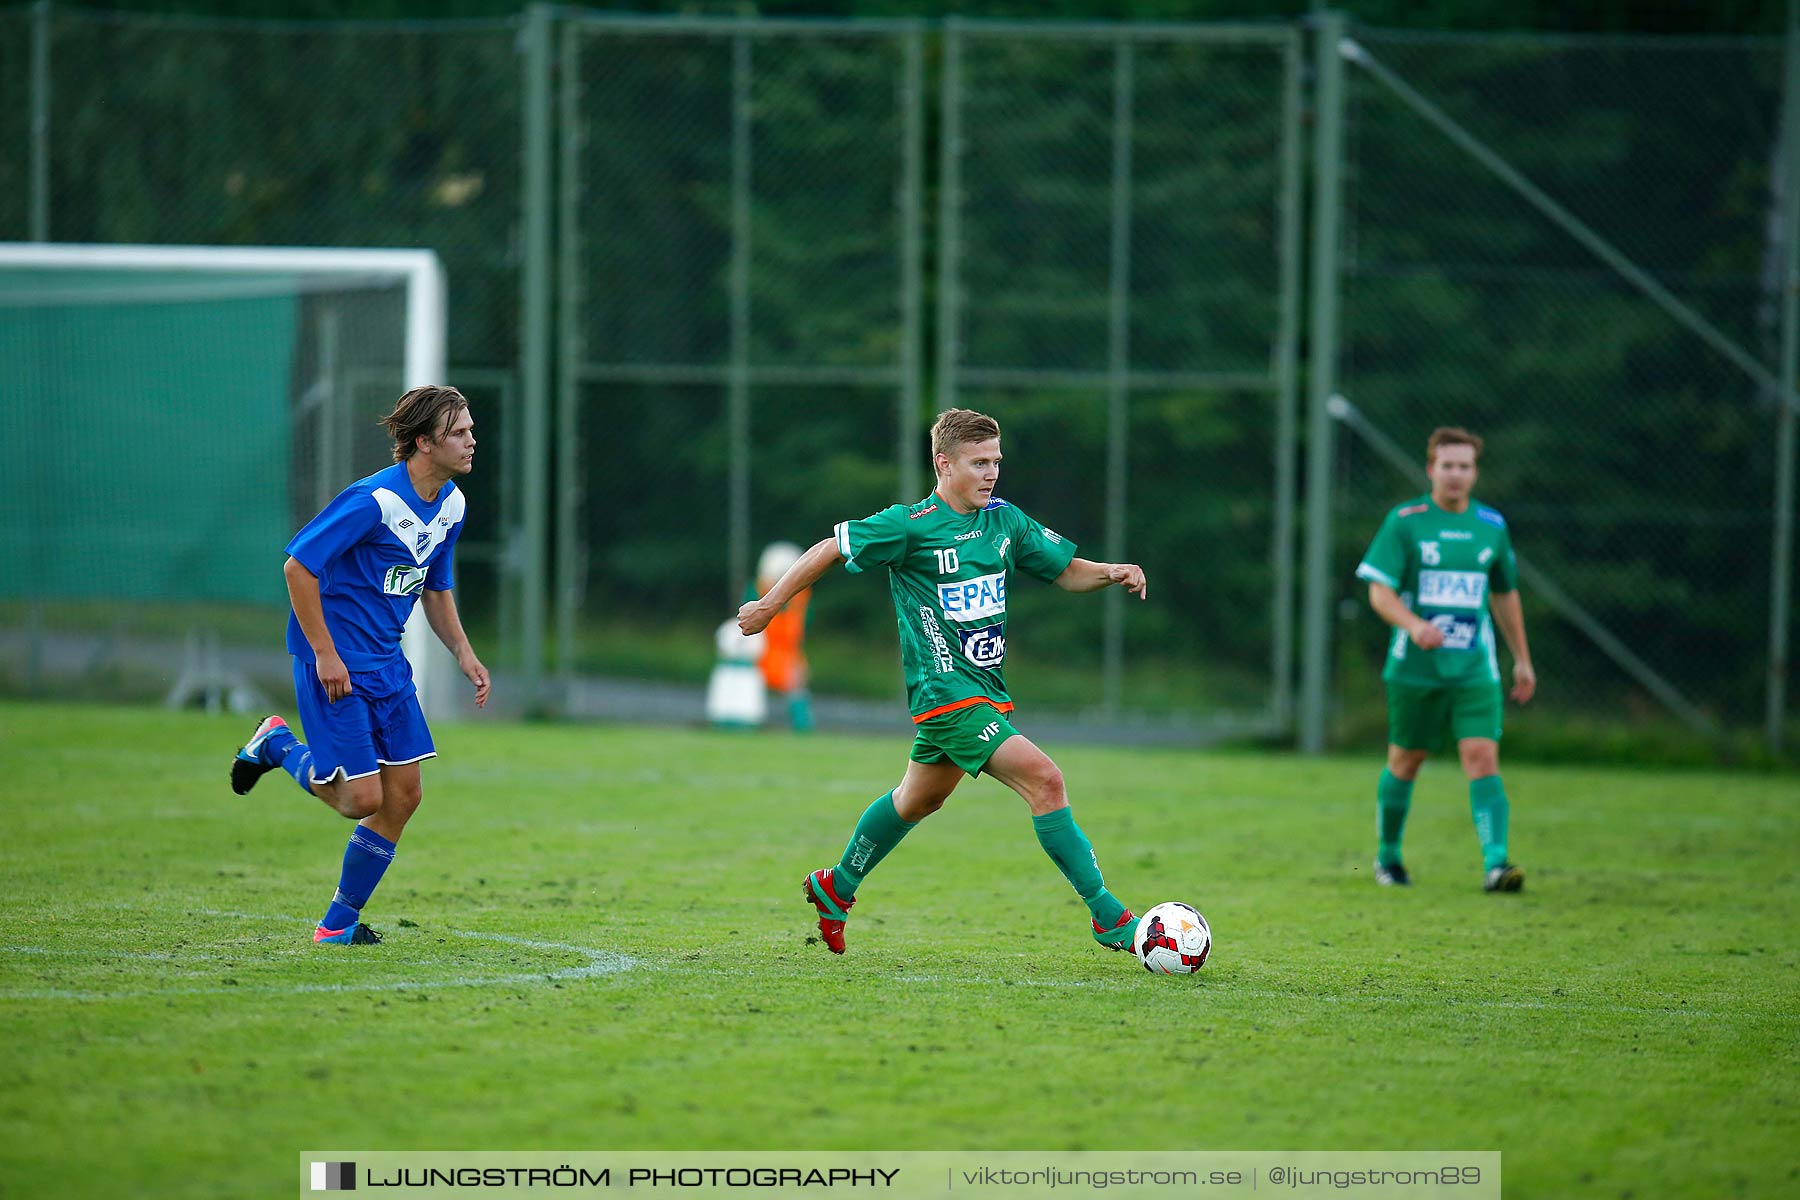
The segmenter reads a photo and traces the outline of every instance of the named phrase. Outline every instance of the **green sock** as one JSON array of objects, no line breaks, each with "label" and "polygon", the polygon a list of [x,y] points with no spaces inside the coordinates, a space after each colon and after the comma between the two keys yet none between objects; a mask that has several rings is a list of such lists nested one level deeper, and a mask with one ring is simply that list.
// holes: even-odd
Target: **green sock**
[{"label": "green sock", "polygon": [[1470,781],[1469,790],[1471,811],[1476,832],[1481,844],[1484,868],[1491,869],[1508,861],[1508,834],[1509,804],[1500,776],[1496,774]]},{"label": "green sock", "polygon": [[1401,843],[1413,788],[1413,781],[1400,779],[1384,768],[1380,776],[1377,789],[1379,846],[1378,861],[1386,866],[1402,863]]},{"label": "green sock", "polygon": [[832,876],[833,886],[839,897],[846,901],[852,899],[863,878],[892,850],[918,822],[905,822],[898,816],[891,790],[871,804],[860,819]]},{"label": "green sock", "polygon": [[1094,920],[1104,929],[1114,928],[1126,907],[1108,892],[1091,843],[1073,819],[1072,810],[1066,806],[1050,813],[1034,816],[1032,820],[1040,844],[1089,908]]}]

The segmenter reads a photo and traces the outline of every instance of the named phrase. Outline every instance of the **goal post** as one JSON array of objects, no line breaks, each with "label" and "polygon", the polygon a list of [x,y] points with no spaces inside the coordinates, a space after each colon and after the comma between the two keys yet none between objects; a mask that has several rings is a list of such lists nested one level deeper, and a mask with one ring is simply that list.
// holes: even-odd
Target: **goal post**
[{"label": "goal post", "polygon": [[[0,611],[0,624],[21,624],[29,677],[87,631],[142,675],[168,669],[168,642],[185,642],[174,702],[187,685],[202,687],[210,705],[248,672],[250,646],[234,606],[285,608],[277,557],[283,541],[342,487],[390,462],[386,438],[374,421],[405,388],[446,380],[446,283],[440,259],[430,250],[29,243],[0,243],[0,410],[18,434],[0,458],[11,484],[0,496]],[[416,611],[403,640],[427,713],[448,714],[459,696],[456,667]],[[133,605],[159,614],[143,621]]]}]

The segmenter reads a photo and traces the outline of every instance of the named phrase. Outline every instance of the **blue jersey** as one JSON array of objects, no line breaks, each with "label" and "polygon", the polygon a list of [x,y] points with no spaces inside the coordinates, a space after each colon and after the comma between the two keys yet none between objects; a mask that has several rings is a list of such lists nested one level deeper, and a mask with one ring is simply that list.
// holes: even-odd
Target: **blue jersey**
[{"label": "blue jersey", "polygon": [[[398,463],[348,486],[292,538],[285,551],[318,577],[325,624],[346,667],[353,671],[375,670],[399,659],[401,634],[422,589],[447,590],[453,587],[453,554],[465,512],[465,499],[453,483],[445,482],[434,502],[422,501],[413,487],[405,463]],[[290,612],[286,643],[290,653],[310,663],[315,656],[294,615]]]}]

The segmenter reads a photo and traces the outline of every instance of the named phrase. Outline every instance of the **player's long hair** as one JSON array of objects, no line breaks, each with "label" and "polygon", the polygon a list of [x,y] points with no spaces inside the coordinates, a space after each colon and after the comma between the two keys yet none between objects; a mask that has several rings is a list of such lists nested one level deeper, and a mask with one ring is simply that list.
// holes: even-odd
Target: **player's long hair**
[{"label": "player's long hair", "polygon": [[398,400],[392,412],[381,418],[380,422],[394,439],[392,454],[395,462],[407,461],[417,449],[417,438],[422,436],[435,441],[461,411],[468,407],[468,402],[458,389],[444,385],[424,385],[407,391]]},{"label": "player's long hair", "polygon": [[967,409],[953,408],[944,411],[939,415],[931,429],[931,442],[934,459],[939,454],[952,457],[960,445],[999,438],[1001,428],[992,417]]}]

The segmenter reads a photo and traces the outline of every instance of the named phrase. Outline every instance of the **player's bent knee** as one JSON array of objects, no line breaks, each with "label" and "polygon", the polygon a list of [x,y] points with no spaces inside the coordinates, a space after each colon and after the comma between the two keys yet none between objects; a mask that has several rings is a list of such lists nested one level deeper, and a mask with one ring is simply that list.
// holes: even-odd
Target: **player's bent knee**
[{"label": "player's bent knee", "polygon": [[1459,759],[1471,779],[1498,772],[1498,742],[1492,739],[1476,737],[1459,740],[1458,747]]},{"label": "player's bent knee", "polygon": [[1058,768],[1051,766],[1048,771],[1035,775],[1029,782],[1025,797],[1034,815],[1040,815],[1068,806],[1064,776]]},{"label": "player's bent knee", "polygon": [[1464,755],[1463,766],[1467,777],[1472,780],[1499,774],[1497,755],[1490,752],[1485,754]]},{"label": "player's bent knee", "polygon": [[338,785],[334,799],[334,807],[346,818],[360,820],[379,813],[383,806],[383,794],[379,786],[371,787],[356,786],[361,781],[354,781]]}]

